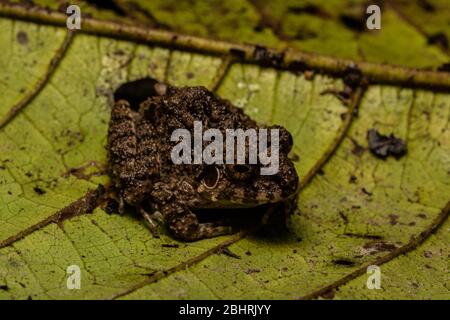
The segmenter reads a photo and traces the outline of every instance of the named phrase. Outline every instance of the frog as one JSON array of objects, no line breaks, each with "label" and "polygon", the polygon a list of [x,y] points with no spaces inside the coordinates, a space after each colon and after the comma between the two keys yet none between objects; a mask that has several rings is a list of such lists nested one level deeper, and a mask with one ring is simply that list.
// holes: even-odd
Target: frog
[{"label": "frog", "polygon": [[[119,211],[123,212],[125,207],[131,207],[141,214],[154,237],[158,236],[158,227],[161,223],[165,225],[173,237],[181,241],[190,242],[234,233],[238,231],[226,221],[200,222],[196,214],[201,210],[213,215],[216,209],[239,210],[240,214],[245,214],[246,210],[254,208],[264,208],[268,214],[281,211],[282,217],[289,217],[294,210],[299,183],[299,178],[293,163],[288,156],[293,146],[292,136],[284,127],[277,125],[262,126],[252,119],[241,109],[202,86],[178,87],[152,79],[145,92],[145,99],[138,103],[131,98],[118,97],[112,106],[107,138],[108,160],[108,169],[119,204]],[[204,130],[214,127],[224,133],[226,129],[273,128],[279,129],[279,168],[277,173],[272,175],[261,175],[259,169],[263,164],[231,164],[227,163],[209,164],[174,164],[170,154],[175,144],[171,136],[174,130],[183,128],[193,132],[194,121],[201,121]],[[267,214],[263,220],[268,221]]]}]

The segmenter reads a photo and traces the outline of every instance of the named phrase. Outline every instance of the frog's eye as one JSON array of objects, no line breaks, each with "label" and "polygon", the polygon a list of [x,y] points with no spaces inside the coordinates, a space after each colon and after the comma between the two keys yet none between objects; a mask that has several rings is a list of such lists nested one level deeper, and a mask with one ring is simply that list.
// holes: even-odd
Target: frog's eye
[{"label": "frog's eye", "polygon": [[255,171],[255,167],[250,165],[244,164],[237,164],[235,165],[226,165],[225,167],[225,171],[228,176],[233,179],[238,180],[247,180],[252,177]]},{"label": "frog's eye", "polygon": [[210,165],[212,166],[206,166],[201,175],[200,176],[200,180],[203,185],[208,189],[212,189],[216,187],[220,179],[220,172],[218,168],[214,166]]}]

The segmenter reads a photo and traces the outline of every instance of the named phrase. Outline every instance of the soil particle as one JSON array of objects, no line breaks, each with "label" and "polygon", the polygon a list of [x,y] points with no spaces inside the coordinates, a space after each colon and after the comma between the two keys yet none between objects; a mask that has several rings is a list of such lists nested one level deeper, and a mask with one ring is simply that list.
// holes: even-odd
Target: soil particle
[{"label": "soil particle", "polygon": [[333,260],[333,263],[337,265],[344,266],[354,266],[355,264],[355,262],[347,259],[336,259],[338,260]]},{"label": "soil particle", "polygon": [[424,219],[428,218],[427,217],[426,214],[422,213],[418,213],[420,214],[417,214],[417,217]]},{"label": "soil particle", "polygon": [[398,221],[399,216],[394,214],[390,214],[389,217],[390,221],[390,225],[395,225],[399,222]]},{"label": "soil particle", "polygon": [[355,32],[360,33],[364,32],[367,30],[365,16],[362,14],[348,14],[342,13],[344,14],[339,15],[339,19],[342,24],[349,29]]},{"label": "soil particle", "polygon": [[418,3],[421,8],[425,11],[430,12],[434,12],[435,10],[435,9],[434,5],[427,0],[418,0]]},{"label": "soil particle", "polygon": [[439,45],[446,49],[450,48],[449,47],[449,43],[447,38],[445,34],[441,32],[438,32],[428,37],[428,44],[431,45]]},{"label": "soil particle", "polygon": [[363,75],[361,70],[355,66],[349,66],[344,70],[343,74],[343,78],[344,84],[350,87],[351,88],[355,88],[361,85],[362,79],[363,79]]},{"label": "soil particle", "polygon": [[38,195],[42,195],[46,193],[46,191],[41,188],[37,186],[36,185],[33,189]]},{"label": "soil particle", "polygon": [[300,60],[295,60],[291,62],[290,62],[288,66],[288,69],[294,71],[301,72],[305,72],[309,69],[307,64],[304,61]]},{"label": "soil particle", "polygon": [[246,55],[245,52],[245,51],[235,48],[231,48],[229,51],[231,55],[240,60],[244,60]]},{"label": "soil particle", "polygon": [[18,42],[22,45],[24,45],[28,44],[29,41],[27,33],[23,31],[20,31],[18,32],[16,37]]},{"label": "soil particle", "polygon": [[359,144],[356,140],[352,139],[351,140],[354,146],[352,150],[352,153],[357,156],[361,156],[365,151],[366,149]]},{"label": "soil particle", "polygon": [[275,52],[267,49],[266,47],[257,45],[256,44],[255,49],[253,54],[255,60],[265,66],[267,66],[280,67],[283,63],[284,57],[284,53]]},{"label": "soil particle", "polygon": [[344,212],[340,211],[338,213],[340,217],[341,217],[345,224],[348,224],[349,220],[347,216],[346,216]]},{"label": "soil particle", "polygon": [[262,271],[261,270],[256,268],[250,268],[246,270],[245,273],[248,274],[258,273]]},{"label": "soil particle", "polygon": [[223,254],[236,259],[241,259],[241,257],[235,253],[233,252],[228,248],[222,248],[219,252],[219,254]]},{"label": "soil particle", "polygon": [[264,23],[263,22],[259,22],[258,24],[253,27],[253,30],[256,32],[262,32],[266,27]]},{"label": "soil particle", "polygon": [[160,246],[167,248],[179,248],[179,245],[178,244],[166,243],[168,244],[163,244]]}]

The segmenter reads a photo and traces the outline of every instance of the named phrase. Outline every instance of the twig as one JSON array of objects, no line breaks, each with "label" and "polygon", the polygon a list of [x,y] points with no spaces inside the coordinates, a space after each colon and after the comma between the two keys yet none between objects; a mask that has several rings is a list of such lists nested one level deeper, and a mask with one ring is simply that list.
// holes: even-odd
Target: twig
[{"label": "twig", "polygon": [[[256,45],[234,43],[179,34],[173,32],[137,26],[126,25],[115,22],[98,20],[93,18],[86,17],[82,18],[82,27],[80,32],[94,34],[169,47],[223,56],[231,53],[239,56],[243,61],[292,70],[314,69],[333,74],[341,74],[349,67],[355,67],[355,62],[350,60],[333,58],[333,57],[289,49],[281,51]],[[393,83],[405,86],[413,86],[444,89],[450,89],[450,74],[446,72],[431,71],[367,62],[358,62],[357,66],[371,82],[380,83]],[[64,13],[33,6],[29,7],[19,4],[0,2],[0,15],[13,18],[61,26],[65,26],[67,17]]]}]

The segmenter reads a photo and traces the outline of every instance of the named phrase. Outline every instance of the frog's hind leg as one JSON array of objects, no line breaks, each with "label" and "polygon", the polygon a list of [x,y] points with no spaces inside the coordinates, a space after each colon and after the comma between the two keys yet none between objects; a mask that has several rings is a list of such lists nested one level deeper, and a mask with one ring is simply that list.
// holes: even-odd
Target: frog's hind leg
[{"label": "frog's hind leg", "polygon": [[127,188],[132,191],[133,184],[136,180],[135,175],[135,162],[137,143],[135,123],[136,112],[132,111],[127,101],[121,100],[114,104],[111,113],[111,118],[109,123],[108,138],[108,157],[110,164],[110,171],[113,177],[113,182],[118,191],[118,195],[120,199],[121,209],[123,210],[124,201],[129,204],[134,204],[136,199],[133,198],[134,193],[128,192]]},{"label": "frog's hind leg", "polygon": [[189,211],[179,211],[168,220],[169,227],[173,234],[178,238],[185,241],[194,241],[233,233],[233,230],[231,226],[223,225],[217,222],[207,223],[199,223],[199,222],[195,214],[188,210]]}]

